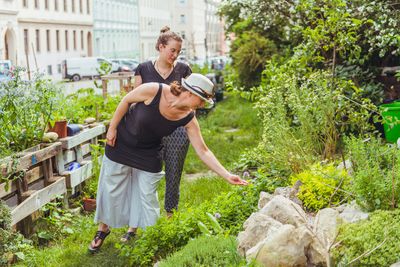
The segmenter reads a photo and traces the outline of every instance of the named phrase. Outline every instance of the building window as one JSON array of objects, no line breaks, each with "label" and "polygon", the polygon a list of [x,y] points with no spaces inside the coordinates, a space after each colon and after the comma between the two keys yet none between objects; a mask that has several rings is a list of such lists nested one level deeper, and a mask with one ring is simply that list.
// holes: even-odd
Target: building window
[{"label": "building window", "polygon": [[180,16],[180,23],[183,24],[185,23],[185,16],[186,15],[182,14]]},{"label": "building window", "polygon": [[68,11],[67,4],[67,0],[63,0],[64,10],[64,12],[67,12]]},{"label": "building window", "polygon": [[68,30],[65,30],[65,50],[68,51],[69,50],[68,41]]},{"label": "building window", "polygon": [[57,71],[60,75],[62,70],[61,64],[57,64]]},{"label": "building window", "polygon": [[87,7],[87,14],[90,14],[90,0],[85,1],[88,3],[86,3]]},{"label": "building window", "polygon": [[45,9],[47,9],[48,11],[49,7],[49,0],[45,0]]},{"label": "building window", "polygon": [[23,7],[27,7],[27,0],[23,0]]},{"label": "building window", "polygon": [[50,30],[46,30],[46,41],[47,51],[50,51]]},{"label": "building window", "polygon": [[80,35],[81,39],[81,50],[84,50],[84,33],[85,32],[81,31],[81,37]]},{"label": "building window", "polygon": [[36,29],[36,51],[39,52],[40,52],[40,30],[38,29]]},{"label": "building window", "polygon": [[186,0],[179,0],[180,5],[181,4],[185,4],[186,2]]},{"label": "building window", "polygon": [[83,4],[82,0],[79,0],[79,5],[80,13],[83,13]]},{"label": "building window", "polygon": [[48,75],[52,75],[52,65],[48,65],[47,67],[47,71]]},{"label": "building window", "polygon": [[58,11],[58,0],[54,0],[54,7],[55,11]]},{"label": "building window", "polygon": [[185,39],[185,31],[182,31],[181,34],[182,39]]},{"label": "building window", "polygon": [[71,0],[71,7],[73,14],[75,11],[75,0]]},{"label": "building window", "polygon": [[28,54],[29,52],[29,44],[28,29],[24,29],[24,43],[25,53]]},{"label": "building window", "polygon": [[56,47],[57,51],[60,51],[60,37],[59,30],[56,30]]},{"label": "building window", "polygon": [[39,8],[39,0],[35,0],[34,2],[35,6],[35,8]]},{"label": "building window", "polygon": [[74,29],[73,34],[73,47],[75,51],[77,48],[76,36],[76,32]]}]

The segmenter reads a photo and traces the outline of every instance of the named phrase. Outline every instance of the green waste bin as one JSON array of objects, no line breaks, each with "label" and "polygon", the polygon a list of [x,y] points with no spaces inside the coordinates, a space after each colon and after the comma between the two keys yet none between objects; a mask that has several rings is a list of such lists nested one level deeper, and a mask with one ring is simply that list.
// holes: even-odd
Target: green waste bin
[{"label": "green waste bin", "polygon": [[379,106],[382,115],[384,131],[386,140],[393,143],[397,142],[397,139],[400,138],[400,101],[394,101],[394,102],[387,104],[383,104]]}]

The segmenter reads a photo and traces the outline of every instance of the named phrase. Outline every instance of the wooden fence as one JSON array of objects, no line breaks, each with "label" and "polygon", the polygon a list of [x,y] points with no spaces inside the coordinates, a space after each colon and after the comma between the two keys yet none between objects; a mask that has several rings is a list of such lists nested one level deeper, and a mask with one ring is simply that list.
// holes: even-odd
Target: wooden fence
[{"label": "wooden fence", "polygon": [[[69,194],[74,193],[76,187],[78,186],[92,175],[92,160],[90,155],[91,149],[90,144],[97,144],[98,138],[104,134],[107,129],[102,124],[92,128],[86,128],[77,135],[60,139],[57,142],[49,144],[41,144],[17,154],[17,156],[5,158],[0,160],[0,171],[3,177],[13,175],[18,178],[8,183],[0,183],[0,199],[4,200],[11,210],[13,225],[20,223],[19,230],[25,234],[29,234],[31,223],[31,215],[59,195],[69,196]],[[79,168],[68,171],[68,167],[72,162],[76,162],[80,164]]]}]

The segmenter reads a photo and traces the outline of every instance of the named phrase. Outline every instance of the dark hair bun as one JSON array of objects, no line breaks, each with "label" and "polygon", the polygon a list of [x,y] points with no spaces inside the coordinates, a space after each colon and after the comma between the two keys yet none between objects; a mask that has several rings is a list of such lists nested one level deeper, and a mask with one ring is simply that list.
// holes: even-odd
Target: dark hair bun
[{"label": "dark hair bun", "polygon": [[167,32],[171,30],[170,29],[168,26],[165,26],[161,28],[160,33],[162,34]]}]

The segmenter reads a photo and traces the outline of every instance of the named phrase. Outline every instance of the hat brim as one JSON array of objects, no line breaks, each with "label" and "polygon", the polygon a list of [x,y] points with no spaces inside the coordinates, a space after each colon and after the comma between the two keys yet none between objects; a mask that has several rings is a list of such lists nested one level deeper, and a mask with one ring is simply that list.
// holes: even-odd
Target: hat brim
[{"label": "hat brim", "polygon": [[192,93],[196,95],[205,101],[210,105],[214,105],[214,102],[212,98],[207,98],[198,93],[195,89],[189,85],[183,77],[181,80],[181,85],[186,89]]}]

